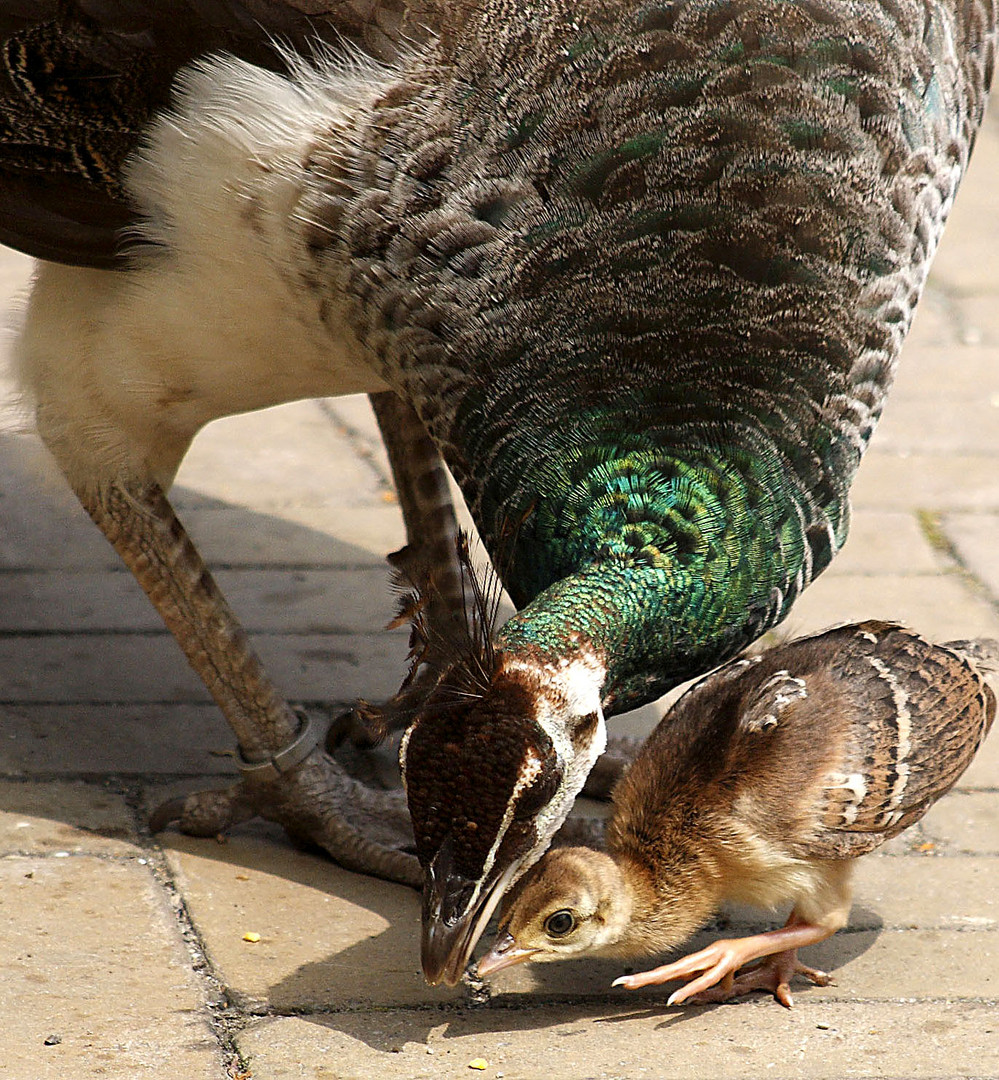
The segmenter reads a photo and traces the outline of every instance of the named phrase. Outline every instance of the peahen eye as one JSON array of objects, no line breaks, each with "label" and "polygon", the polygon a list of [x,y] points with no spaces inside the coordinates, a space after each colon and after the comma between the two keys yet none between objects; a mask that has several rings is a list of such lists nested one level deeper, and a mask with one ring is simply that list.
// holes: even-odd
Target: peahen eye
[{"label": "peahen eye", "polygon": [[561,937],[566,935],[574,929],[577,921],[569,910],[561,910],[554,913],[547,918],[545,922],[545,928],[548,934],[554,937]]}]

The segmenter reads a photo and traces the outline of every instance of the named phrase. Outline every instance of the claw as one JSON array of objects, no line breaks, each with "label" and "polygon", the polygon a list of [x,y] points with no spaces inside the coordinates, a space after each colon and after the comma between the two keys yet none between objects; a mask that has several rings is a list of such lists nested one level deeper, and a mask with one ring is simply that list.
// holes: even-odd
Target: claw
[{"label": "claw", "polygon": [[220,835],[232,827],[255,816],[256,812],[251,802],[246,796],[241,785],[237,784],[229,788],[204,791],[166,801],[151,814],[149,822],[152,833],[160,832],[175,821],[182,833],[199,837],[212,837]]},{"label": "claw", "polygon": [[171,824],[182,816],[186,798],[180,797],[161,803],[149,816],[149,827],[152,833],[156,834],[163,831]]},{"label": "claw", "polygon": [[276,780],[260,781],[250,776],[226,789],[201,792],[167,801],[150,816],[150,828],[156,833],[174,821],[185,834],[215,838],[234,826],[257,815],[282,825],[295,843],[323,850],[346,868],[418,887],[422,884],[422,872],[414,854],[412,830],[403,792],[371,789],[347,774],[317,746],[293,771],[280,774]]},{"label": "claw", "polygon": [[[828,985],[833,981],[827,973],[808,967],[798,961],[794,949],[770,956],[757,965],[718,985],[684,997],[687,1002],[693,1004],[707,1004],[723,1002],[758,990],[772,993],[777,1002],[787,1009],[792,1009],[794,1004],[789,985],[794,975],[801,975],[816,985],[823,986]],[[670,1004],[680,991],[670,999]]]},{"label": "claw", "polygon": [[772,993],[777,1001],[787,1009],[793,1008],[793,999],[790,992],[789,984],[794,975],[801,975],[816,985],[825,986],[833,981],[827,973],[806,966],[798,961],[794,949],[770,956],[759,964],[736,976],[728,987],[721,986],[710,988],[687,998],[690,1003],[703,1004],[720,1002],[758,990]]},{"label": "claw", "polygon": [[359,699],[354,706],[333,718],[326,735],[325,746],[328,753],[332,753],[345,741],[357,749],[372,749],[380,745],[384,740],[387,726],[381,710]]}]

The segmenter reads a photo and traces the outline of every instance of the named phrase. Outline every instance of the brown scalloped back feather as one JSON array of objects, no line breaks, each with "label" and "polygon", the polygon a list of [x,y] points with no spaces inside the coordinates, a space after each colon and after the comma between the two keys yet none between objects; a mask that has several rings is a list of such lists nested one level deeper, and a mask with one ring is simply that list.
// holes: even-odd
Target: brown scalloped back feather
[{"label": "brown scalloped back feather", "polygon": [[982,641],[935,645],[900,625],[872,620],[789,642],[752,657],[731,662],[700,681],[666,714],[613,794],[616,812],[608,833],[608,848],[645,858],[652,849],[673,860],[694,832],[713,832],[720,836],[750,835],[796,859],[840,859],[861,856],[916,822],[958,779],[971,762],[996,716],[996,698],[984,675],[999,660],[999,643]]},{"label": "brown scalloped back feather", "polygon": [[[319,48],[349,53],[359,50],[380,61],[390,61],[426,33],[425,27],[446,21],[433,0],[157,0],[6,0],[0,7],[0,242],[44,259],[100,267],[122,267],[122,231],[136,220],[122,187],[123,170],[154,114],[168,105],[177,70],[198,57],[223,50],[271,70],[286,70],[284,50],[310,56]],[[463,8],[454,3],[444,6],[452,21]]]}]

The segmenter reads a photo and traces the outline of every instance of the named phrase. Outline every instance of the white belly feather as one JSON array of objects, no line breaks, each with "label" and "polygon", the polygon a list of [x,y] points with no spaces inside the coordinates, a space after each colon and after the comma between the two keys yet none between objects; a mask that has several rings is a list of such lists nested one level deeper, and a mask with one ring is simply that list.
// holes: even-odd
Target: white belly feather
[{"label": "white belly feather", "polygon": [[310,264],[299,207],[304,188],[314,179],[305,166],[317,139],[350,141],[351,127],[382,88],[385,71],[367,66],[318,75],[301,67],[294,82],[230,58],[214,58],[196,65],[182,77],[175,112],[159,119],[131,171],[129,186],[146,219],[141,231],[161,244],[123,271],[102,271],[42,263],[25,315],[16,359],[23,388],[37,407],[39,428],[74,483],[98,483],[117,475],[150,476],[168,485],[197,430],[212,419],[304,397],[385,390],[343,318],[305,280]]}]

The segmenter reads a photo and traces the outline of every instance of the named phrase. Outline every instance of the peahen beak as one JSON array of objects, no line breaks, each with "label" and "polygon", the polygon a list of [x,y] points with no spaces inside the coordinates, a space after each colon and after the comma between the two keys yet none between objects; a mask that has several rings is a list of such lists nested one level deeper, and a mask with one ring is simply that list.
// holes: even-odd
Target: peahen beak
[{"label": "peahen beak", "polygon": [[518,873],[520,860],[508,867],[485,888],[454,873],[450,866],[450,846],[446,845],[432,862],[424,887],[421,958],[424,976],[431,985],[442,983],[452,987],[460,981],[477,943],[504,893]]}]

